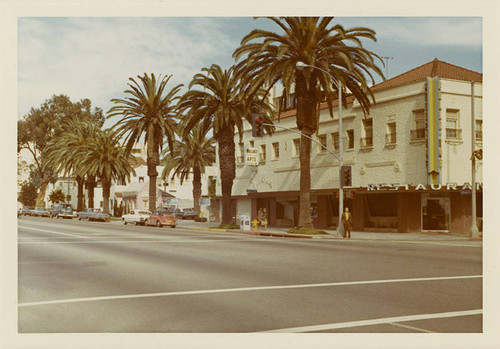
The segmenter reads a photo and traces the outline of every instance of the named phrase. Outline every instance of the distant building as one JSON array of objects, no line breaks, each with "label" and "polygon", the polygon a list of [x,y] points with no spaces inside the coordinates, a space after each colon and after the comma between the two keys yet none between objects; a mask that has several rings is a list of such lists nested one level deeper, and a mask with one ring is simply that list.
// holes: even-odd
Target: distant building
[{"label": "distant building", "polygon": [[[345,188],[344,206],[350,208],[354,218],[354,231],[451,232],[457,234],[468,234],[471,226],[471,142],[476,142],[476,148],[482,148],[482,74],[435,59],[428,63],[372,87],[376,102],[366,117],[354,97],[348,97],[348,107],[343,109],[343,133],[339,136],[338,119],[338,101],[334,106],[334,118],[330,117],[326,103],[321,103],[320,126],[316,141],[337,152],[339,139],[343,140],[344,164],[351,167],[352,185]],[[246,124],[243,143],[236,134],[237,172],[233,187],[233,216],[247,215],[256,216],[258,208],[267,208],[270,226],[295,226],[298,220],[300,163],[298,157],[300,150],[300,135],[278,128],[272,136],[252,139],[250,125]],[[337,158],[313,142],[311,153],[311,210],[316,228],[336,228],[338,217],[339,166]],[[275,116],[275,124],[297,130],[294,108]],[[482,221],[482,162],[478,160],[476,170],[478,222]],[[246,165],[244,155],[247,147],[258,148],[260,162],[258,166]],[[471,82],[474,82],[475,135],[471,135]],[[217,191],[218,197],[212,200],[213,210],[220,211],[220,185]]]}]

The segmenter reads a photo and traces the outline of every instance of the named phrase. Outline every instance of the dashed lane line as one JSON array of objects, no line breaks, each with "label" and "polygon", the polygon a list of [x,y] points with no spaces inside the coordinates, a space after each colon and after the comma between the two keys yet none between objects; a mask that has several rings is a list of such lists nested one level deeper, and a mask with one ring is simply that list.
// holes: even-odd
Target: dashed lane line
[{"label": "dashed lane line", "polygon": [[[217,289],[202,290],[182,291],[155,293],[120,295],[82,298],[64,299],[44,301],[34,302],[19,303],[17,307],[37,306],[44,305],[70,303],[87,302],[126,299],[142,298],[161,297],[175,296],[194,295],[238,292],[270,290],[293,289],[307,288],[344,286],[357,285],[380,284],[389,283],[412,282],[431,281],[453,280],[462,279],[473,279],[482,278],[482,275],[470,275],[466,276],[433,277],[427,278],[397,279],[360,281],[348,282],[325,283],[309,284],[288,285],[274,286],[247,287],[239,288]],[[395,320],[389,322],[398,322]]]}]

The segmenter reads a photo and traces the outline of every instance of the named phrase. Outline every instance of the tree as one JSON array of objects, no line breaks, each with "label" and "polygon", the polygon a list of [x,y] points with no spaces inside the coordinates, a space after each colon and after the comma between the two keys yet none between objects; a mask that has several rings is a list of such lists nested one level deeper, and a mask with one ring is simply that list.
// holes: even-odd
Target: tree
[{"label": "tree", "polygon": [[97,176],[101,179],[103,188],[103,211],[109,214],[109,202],[111,185],[113,180],[129,180],[131,174],[136,173],[131,165],[134,160],[133,156],[125,148],[120,145],[118,136],[114,130],[107,129],[100,132],[87,144],[81,148],[82,150],[78,161],[77,166],[80,167],[82,172]]},{"label": "tree", "polygon": [[124,92],[129,96],[124,99],[111,99],[116,104],[108,113],[108,118],[116,116],[122,116],[115,126],[119,133],[120,137],[125,136],[125,142],[128,152],[143,136],[147,147],[147,161],[149,181],[149,209],[153,211],[156,207],[156,180],[158,175],[157,168],[159,164],[159,153],[163,146],[163,138],[166,137],[169,146],[172,151],[175,137],[176,121],[176,106],[177,94],[183,85],[178,85],[167,92],[166,87],[172,75],[156,78],[154,74],[149,75],[145,74],[142,76],[138,76],[139,82],[130,77],[129,89]]},{"label": "tree", "polygon": [[96,122],[103,122],[102,110],[98,108],[92,110],[91,103],[88,99],[82,99],[81,101],[74,103],[65,95],[54,95],[51,99],[47,100],[37,109],[31,108],[30,112],[24,116],[22,120],[18,121],[18,153],[23,149],[27,149],[33,157],[35,166],[39,180],[39,191],[36,205],[42,205],[45,197],[46,187],[52,181],[54,169],[52,165],[47,162],[47,146],[52,140],[63,132],[62,125],[64,120],[85,118],[89,118]]},{"label": "tree", "polygon": [[[214,136],[218,143],[219,163],[221,175],[222,197],[222,225],[233,223],[231,196],[232,187],[235,176],[235,144],[234,139],[236,127],[241,140],[243,132],[243,121],[247,120],[251,125],[251,113],[260,112],[265,116],[266,122],[270,123],[271,107],[258,90],[250,96],[234,74],[234,67],[224,70],[219,66],[215,64],[208,68],[201,69],[203,73],[196,74],[190,84],[190,90],[184,94],[179,103],[179,110],[184,111],[189,110],[188,119],[184,128],[185,135],[191,131],[195,125],[199,123],[202,129],[212,128]],[[192,90],[195,85],[204,90]],[[267,132],[271,132],[274,128],[266,127]]]},{"label": "tree", "polygon": [[173,152],[168,149],[164,151],[162,162],[166,165],[162,173],[162,178],[166,178],[171,174],[172,177],[179,176],[181,184],[188,178],[191,171],[193,175],[193,198],[195,211],[200,211],[199,200],[201,196],[201,176],[205,171],[205,166],[209,166],[216,161],[216,155],[214,143],[215,141],[213,137],[207,137],[207,130],[202,128],[199,123],[193,127],[190,134],[185,134],[181,141],[175,140],[173,146]]},{"label": "tree", "polygon": [[65,202],[66,201],[66,197],[62,190],[60,189],[55,189],[57,190],[53,190],[49,195],[49,201],[53,203]]},{"label": "tree", "polygon": [[102,120],[98,122],[87,117],[86,118],[65,120],[62,124],[62,131],[58,136],[53,138],[47,147],[47,163],[58,171],[68,175],[72,173],[75,175],[78,186],[78,193],[77,210],[82,210],[84,205],[83,200],[84,178],[87,177],[87,188],[89,191],[89,207],[93,207],[94,196],[95,176],[82,172],[81,168],[77,166],[78,160],[81,156],[83,150],[96,136],[100,132],[103,123]]},{"label": "tree", "polygon": [[[276,17],[270,18],[284,33],[280,34],[263,30],[254,30],[243,38],[240,47],[236,49],[233,55],[239,62],[236,66],[239,75],[255,89],[265,86],[269,89],[280,81],[284,88],[283,98],[288,99],[294,87],[297,113],[296,118],[297,126],[302,134],[300,152],[300,192],[299,227],[312,227],[310,208],[310,157],[311,141],[309,137],[319,130],[319,111],[318,104],[325,97],[331,115],[333,118],[333,102],[338,94],[337,87],[332,82],[331,75],[352,93],[359,103],[364,113],[368,114],[373,95],[369,88],[368,81],[374,82],[372,71],[383,78],[383,74],[375,61],[383,63],[380,57],[362,46],[362,39],[376,41],[375,32],[369,28],[359,27],[346,29],[340,25],[329,26],[333,18],[305,17]],[[295,67],[298,62],[313,66],[320,69],[309,68],[300,71]],[[327,71],[328,75],[319,69]]]},{"label": "tree", "polygon": [[22,184],[18,200],[18,201],[22,203],[24,207],[25,206],[34,206],[36,205],[37,195],[37,190],[33,183],[28,181],[26,181]]}]

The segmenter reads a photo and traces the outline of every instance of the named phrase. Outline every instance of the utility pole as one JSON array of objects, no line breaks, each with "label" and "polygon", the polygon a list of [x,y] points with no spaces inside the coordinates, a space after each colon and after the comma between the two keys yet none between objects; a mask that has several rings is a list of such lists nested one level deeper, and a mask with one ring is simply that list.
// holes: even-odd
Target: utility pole
[{"label": "utility pole", "polygon": [[475,97],[474,90],[474,81],[471,81],[471,152],[472,156],[471,161],[471,172],[472,190],[471,195],[472,213],[471,211],[472,219],[470,232],[471,234],[471,238],[479,238],[479,232],[477,227],[476,210],[476,189],[475,166],[476,161],[475,150],[475,141],[476,137],[475,132],[475,120],[474,101]]},{"label": "utility pole", "polygon": [[393,59],[393,57],[383,56],[380,57],[385,60],[386,74],[386,78],[388,78],[388,68],[389,66],[388,61],[389,59]]}]

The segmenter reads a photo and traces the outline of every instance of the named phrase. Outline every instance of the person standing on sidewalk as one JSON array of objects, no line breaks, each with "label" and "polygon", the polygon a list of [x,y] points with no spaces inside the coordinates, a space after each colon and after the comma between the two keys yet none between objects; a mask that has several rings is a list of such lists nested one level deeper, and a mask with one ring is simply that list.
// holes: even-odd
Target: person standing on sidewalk
[{"label": "person standing on sidewalk", "polygon": [[267,227],[268,221],[267,212],[266,208],[263,208],[262,211],[261,225],[265,231],[266,229],[267,231]]},{"label": "person standing on sidewalk", "polygon": [[351,236],[352,219],[352,215],[349,211],[349,208],[346,207],[344,212],[342,214],[341,220],[344,226],[344,237],[346,238],[350,238]]}]

